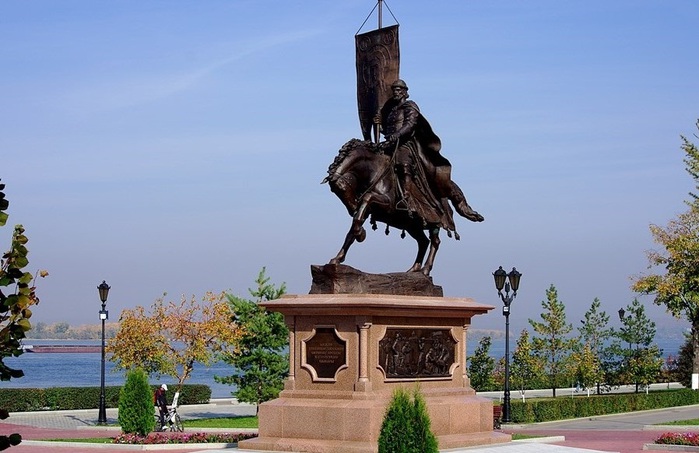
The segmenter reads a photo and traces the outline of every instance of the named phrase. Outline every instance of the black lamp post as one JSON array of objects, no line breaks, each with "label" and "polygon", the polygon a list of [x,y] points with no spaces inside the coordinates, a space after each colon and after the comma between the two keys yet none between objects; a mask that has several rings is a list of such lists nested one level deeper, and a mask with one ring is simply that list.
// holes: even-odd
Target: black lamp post
[{"label": "black lamp post", "polygon": [[105,393],[105,322],[108,318],[108,312],[106,309],[106,303],[110,287],[104,280],[98,287],[99,295],[101,302],[101,309],[99,312],[99,318],[101,321],[102,326],[101,337],[101,370],[100,393],[98,420],[97,424],[102,425],[107,424]]},{"label": "black lamp post", "polygon": [[[520,281],[521,274],[513,267],[512,271],[508,274],[503,269],[501,265],[493,274],[496,288],[500,297],[504,304],[503,309],[503,313],[506,321],[505,344],[505,382],[503,411],[502,415],[504,424],[511,422],[510,382],[509,359],[509,324],[510,306],[516,296]],[[504,287],[505,294],[501,293]],[[513,293],[510,296],[510,287]]]}]

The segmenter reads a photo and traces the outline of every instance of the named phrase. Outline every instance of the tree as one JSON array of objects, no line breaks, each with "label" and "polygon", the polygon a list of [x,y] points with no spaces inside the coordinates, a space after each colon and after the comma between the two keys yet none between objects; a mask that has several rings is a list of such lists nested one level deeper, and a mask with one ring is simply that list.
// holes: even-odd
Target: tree
[{"label": "tree", "polygon": [[692,340],[691,336],[687,336],[685,343],[680,347],[679,354],[676,360],[676,374],[672,377],[676,378],[673,380],[680,382],[684,387],[691,388],[691,383],[692,379],[694,355],[693,353]]},{"label": "tree", "polygon": [[148,376],[143,370],[136,368],[127,372],[125,384],[120,391],[118,407],[118,420],[122,430],[125,433],[134,433],[144,436],[154,430],[155,422],[153,411],[153,394],[148,381]]},{"label": "tree", "polygon": [[236,374],[229,376],[214,376],[217,382],[236,386],[237,390],[232,393],[239,401],[258,404],[276,398],[283,387],[283,381],[288,375],[289,369],[288,354],[283,353],[288,347],[289,333],[282,314],[265,310],[259,303],[265,301],[277,299],[285,293],[286,289],[283,282],[278,288],[270,283],[270,278],[265,276],[265,268],[262,268],[256,280],[257,288],[249,291],[254,300],[249,300],[229,294],[227,296],[233,315],[232,322],[240,326],[243,332],[238,341],[239,348],[233,352],[226,352],[220,355],[221,359],[235,368]]},{"label": "tree", "polygon": [[523,403],[525,400],[525,391],[528,389],[538,388],[542,379],[543,370],[541,361],[533,352],[528,330],[523,329],[517,341],[514,353],[512,357],[511,376],[513,387],[519,389]]},{"label": "tree", "polygon": [[[591,387],[600,382],[604,375],[601,368],[599,357],[589,343],[585,343],[571,354],[570,364],[572,368],[571,374],[575,377],[576,381],[586,390],[589,398]],[[599,393],[599,384],[598,391]]]},{"label": "tree", "polygon": [[[31,307],[39,303],[39,299],[36,293],[36,287],[31,285],[36,279],[31,273],[23,270],[29,263],[26,245],[28,241],[23,225],[16,225],[12,234],[10,250],[5,253],[0,261],[0,380],[5,381],[21,377],[25,374],[21,370],[8,367],[3,361],[8,357],[17,357],[23,353],[21,342],[25,337],[27,331],[31,330],[31,324],[29,320],[32,315]],[[5,226],[8,218],[6,211],[10,207],[3,191],[6,186],[0,182],[0,227]],[[9,435],[0,435],[0,450],[4,450],[21,442],[21,434],[14,433]],[[6,419],[9,415],[6,410],[0,408],[0,419]],[[37,275],[45,278],[49,273],[45,271],[40,271]]]},{"label": "tree", "polygon": [[[609,317],[605,311],[600,311],[601,303],[599,299],[595,298],[592,303],[581,322],[582,326],[578,328],[580,335],[580,343],[583,347],[587,346],[597,365],[597,369],[602,373],[595,377],[596,381],[597,393],[601,394],[601,381],[607,381],[606,376],[611,369],[611,351],[609,347],[609,340],[614,336],[614,328],[608,327]],[[578,360],[582,358],[588,353],[579,350]]]},{"label": "tree", "polygon": [[556,287],[552,284],[546,292],[547,300],[540,302],[544,311],[540,315],[543,321],[539,322],[529,319],[530,324],[538,336],[532,339],[533,349],[544,361],[544,369],[549,379],[549,385],[553,391],[553,397],[556,397],[556,390],[560,379],[566,369],[565,362],[575,343],[575,339],[566,338],[573,329],[572,324],[566,323],[565,308],[563,302],[558,300]]},{"label": "tree", "polygon": [[378,440],[378,453],[438,453],[438,443],[431,429],[431,423],[423,397],[416,389],[413,393],[412,398],[408,392],[399,386],[395,391],[384,416]]},{"label": "tree", "polygon": [[[665,273],[651,273],[647,275],[640,275],[633,278],[632,289],[643,294],[654,295],[654,303],[666,307],[667,311],[677,318],[684,318],[690,321],[693,356],[692,373],[699,376],[699,196],[695,193],[689,192],[690,200],[686,201],[689,207],[687,211],[678,215],[676,219],[671,220],[666,227],[651,225],[650,229],[654,242],[663,247],[662,251],[653,250],[646,252],[649,263],[648,269],[663,268]],[[682,143],[681,148],[685,154],[685,168],[694,181],[695,190],[699,191],[699,148],[685,137],[681,136]],[[699,130],[699,120],[695,125]]]},{"label": "tree", "polygon": [[491,391],[496,389],[496,385],[493,377],[493,373],[495,368],[495,362],[494,358],[490,357],[489,353],[491,345],[491,336],[485,336],[480,339],[477,347],[472,357],[470,357],[468,366],[470,382],[473,389],[477,391]]},{"label": "tree", "polygon": [[622,341],[628,344],[628,348],[621,350],[622,361],[624,373],[622,373],[627,382],[635,382],[637,393],[639,389],[639,384],[647,384],[660,373],[662,365],[661,352],[656,346],[652,345],[656,332],[656,324],[647,317],[644,305],[640,303],[637,298],[622,312],[627,314],[621,318],[622,326],[616,335]]},{"label": "tree", "polygon": [[139,306],[131,310],[124,310],[120,318],[120,327],[115,337],[108,342],[107,352],[112,353],[111,360],[120,368],[127,370],[140,368],[150,374],[171,376],[177,379],[179,388],[190,376],[195,363],[210,365],[216,360],[218,353],[235,350],[236,344],[241,334],[239,327],[230,321],[232,314],[223,294],[216,294],[209,292],[203,296],[199,304],[194,296],[189,299],[183,297],[179,303],[170,302],[165,303],[163,298],[158,299],[151,307],[150,316],[144,308]]}]

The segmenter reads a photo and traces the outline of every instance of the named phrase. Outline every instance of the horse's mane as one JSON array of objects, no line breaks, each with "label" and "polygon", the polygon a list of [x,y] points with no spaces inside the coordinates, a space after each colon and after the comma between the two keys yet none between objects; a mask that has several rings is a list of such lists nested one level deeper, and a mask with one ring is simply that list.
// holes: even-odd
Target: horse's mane
[{"label": "horse's mane", "polygon": [[379,153],[380,149],[374,142],[353,138],[343,145],[335,158],[328,168],[328,175],[332,175],[340,164],[344,161],[347,156],[358,147],[362,147],[375,153]]}]

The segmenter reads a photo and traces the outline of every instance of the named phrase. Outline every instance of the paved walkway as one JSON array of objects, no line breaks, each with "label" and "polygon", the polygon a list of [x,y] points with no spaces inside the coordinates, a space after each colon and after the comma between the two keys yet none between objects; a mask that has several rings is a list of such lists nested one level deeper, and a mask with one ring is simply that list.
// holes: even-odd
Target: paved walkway
[{"label": "paved walkway", "polygon": [[[589,453],[593,451],[628,453],[639,453],[644,451],[644,445],[651,443],[662,431],[680,431],[679,427],[667,428],[652,426],[665,422],[679,420],[699,418],[699,405],[554,422],[521,425],[504,425],[503,432],[518,433],[554,437],[546,443],[517,441],[505,445],[443,451],[451,453],[463,452],[472,453]],[[22,433],[24,442],[8,451],[16,453],[114,453],[140,449],[139,447],[88,444],[90,445],[75,444],[60,446],[55,443],[48,444],[41,439],[96,437],[114,436],[119,428],[101,428],[96,426],[97,410],[12,413],[9,419],[0,422],[0,433],[5,434],[16,432]],[[184,419],[245,415],[254,415],[256,407],[229,400],[213,400],[210,404],[181,406],[178,410]],[[157,451],[164,452],[193,453],[247,453],[250,451],[234,448],[203,449],[201,445],[193,446],[166,445]],[[116,409],[107,409],[108,422],[116,422]]]}]

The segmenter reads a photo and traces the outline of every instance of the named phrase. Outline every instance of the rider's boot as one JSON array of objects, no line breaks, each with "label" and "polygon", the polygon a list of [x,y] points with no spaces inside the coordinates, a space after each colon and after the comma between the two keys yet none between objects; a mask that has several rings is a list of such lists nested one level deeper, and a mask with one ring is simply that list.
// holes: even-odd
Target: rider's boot
[{"label": "rider's boot", "polygon": [[410,170],[408,165],[397,165],[396,170],[398,177],[398,181],[400,198],[395,205],[397,210],[411,211],[411,202],[409,194],[408,189],[410,185]]},{"label": "rider's boot", "polygon": [[464,195],[460,188],[453,182],[451,186],[452,190],[448,197],[452,203],[456,211],[463,217],[474,222],[480,222],[484,220],[483,216],[471,208],[466,200]]}]

